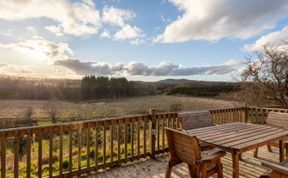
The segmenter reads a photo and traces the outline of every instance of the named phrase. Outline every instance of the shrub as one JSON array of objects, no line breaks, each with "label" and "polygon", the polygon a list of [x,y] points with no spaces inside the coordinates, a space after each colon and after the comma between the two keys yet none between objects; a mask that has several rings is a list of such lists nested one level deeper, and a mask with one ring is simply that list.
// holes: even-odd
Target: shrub
[{"label": "shrub", "polygon": [[170,111],[173,112],[177,112],[183,110],[183,105],[179,103],[174,103],[176,104],[171,104],[170,107]]}]

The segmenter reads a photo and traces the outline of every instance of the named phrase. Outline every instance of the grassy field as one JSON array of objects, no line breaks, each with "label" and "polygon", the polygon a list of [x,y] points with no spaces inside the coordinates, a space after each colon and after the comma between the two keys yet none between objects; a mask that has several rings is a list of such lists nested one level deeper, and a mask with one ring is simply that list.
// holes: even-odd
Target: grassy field
[{"label": "grassy field", "polygon": [[67,118],[82,119],[100,118],[120,116],[128,115],[143,114],[148,113],[149,108],[156,108],[160,112],[166,112],[176,110],[188,111],[208,109],[228,107],[238,106],[240,103],[227,101],[216,99],[212,99],[191,97],[177,96],[164,96],[156,96],[138,97],[114,100],[105,101],[83,102],[79,102],[51,101],[47,101],[15,100],[0,100],[0,118],[18,118],[20,119],[25,117],[28,108],[32,108],[32,118],[41,120],[42,119],[49,119],[48,109],[52,106],[56,108],[56,116],[59,120]]},{"label": "grassy field", "polygon": [[125,115],[144,114],[149,112],[149,108],[155,108],[162,112],[167,112],[172,110],[173,106],[178,105],[178,109],[185,111],[189,111],[216,108],[231,107],[239,105],[239,103],[216,99],[199,98],[195,97],[173,96],[150,96],[146,97],[138,97],[115,100],[104,101],[86,102],[81,102],[77,103],[73,102],[57,101],[47,101],[19,100],[0,100],[0,118],[23,118],[28,108],[32,108],[32,118],[38,119],[45,118],[49,118],[47,111],[51,105],[56,105],[56,113],[58,118],[76,117],[87,118],[98,118],[120,116]]}]

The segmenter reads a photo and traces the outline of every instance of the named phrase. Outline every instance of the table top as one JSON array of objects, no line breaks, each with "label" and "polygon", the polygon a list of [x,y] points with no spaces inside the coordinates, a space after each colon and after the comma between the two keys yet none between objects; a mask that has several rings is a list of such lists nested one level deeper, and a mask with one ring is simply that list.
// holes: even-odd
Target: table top
[{"label": "table top", "polygon": [[288,135],[288,130],[286,130],[266,125],[261,125],[249,123],[239,123],[230,123],[226,124],[200,128],[198,129],[188,130],[187,132],[192,135],[197,137],[201,141],[211,145],[215,147],[220,148],[231,153],[235,151],[235,150],[241,152],[247,151],[267,144],[267,143],[277,141],[284,138]]}]

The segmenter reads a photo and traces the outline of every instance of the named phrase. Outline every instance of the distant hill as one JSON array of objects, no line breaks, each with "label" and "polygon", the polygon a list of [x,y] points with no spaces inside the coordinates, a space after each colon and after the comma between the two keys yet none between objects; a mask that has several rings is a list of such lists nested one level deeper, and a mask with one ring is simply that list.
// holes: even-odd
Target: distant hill
[{"label": "distant hill", "polygon": [[228,93],[238,91],[240,88],[240,83],[234,82],[230,82],[208,81],[199,81],[195,80],[179,79],[168,79],[164,80],[161,80],[157,82],[156,81],[157,91],[161,93],[165,93],[168,95],[178,95],[199,96],[216,96],[222,93]]},{"label": "distant hill", "polygon": [[183,79],[164,79],[166,80],[161,80],[156,82],[156,83],[160,83],[175,84],[184,83],[189,82],[193,82],[193,80]]}]

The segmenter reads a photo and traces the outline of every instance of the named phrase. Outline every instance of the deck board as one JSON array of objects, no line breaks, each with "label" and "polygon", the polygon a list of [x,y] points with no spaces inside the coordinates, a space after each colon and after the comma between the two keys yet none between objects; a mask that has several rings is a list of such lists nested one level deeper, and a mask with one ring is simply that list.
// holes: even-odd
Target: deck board
[{"label": "deck board", "polygon": [[[120,167],[113,168],[109,170],[103,171],[93,175],[87,176],[90,178],[94,178],[98,177],[105,178],[120,178],[124,177],[135,178],[144,178],[148,177],[155,178],[163,178],[165,174],[167,163],[168,155],[161,155],[156,160],[150,159],[144,159],[140,161],[124,165]],[[278,149],[274,148],[272,153],[268,152],[267,147],[265,146],[260,148],[258,154],[258,158],[253,158],[253,151],[246,152],[242,155],[243,161],[240,161],[240,178],[255,178],[269,170],[262,166],[261,165],[261,160],[266,160],[278,163],[279,156],[278,155]],[[189,173],[186,164],[181,164],[174,167],[171,176],[173,178],[184,178],[189,177]],[[229,153],[223,158],[222,157],[222,162],[224,167],[223,172],[225,178],[229,178],[232,177],[232,159]]]}]

